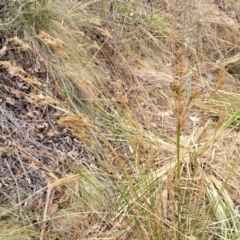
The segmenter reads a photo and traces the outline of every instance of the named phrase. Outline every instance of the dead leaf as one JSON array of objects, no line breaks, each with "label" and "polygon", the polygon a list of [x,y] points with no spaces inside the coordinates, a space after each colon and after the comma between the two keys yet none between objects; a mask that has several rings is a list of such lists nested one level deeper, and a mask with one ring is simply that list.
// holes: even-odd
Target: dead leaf
[{"label": "dead leaf", "polygon": [[109,224],[111,228],[119,230],[125,229],[128,225],[125,221],[122,223],[115,221],[110,221]]},{"label": "dead leaf", "polygon": [[199,118],[195,116],[190,116],[189,118],[192,122],[197,123],[195,122],[199,122],[200,118]]},{"label": "dead leaf", "polygon": [[44,124],[38,124],[37,123],[36,128],[41,129],[45,129],[43,128],[48,127],[48,124],[46,123],[42,123]]},{"label": "dead leaf", "polygon": [[10,104],[11,105],[15,105],[15,103],[16,103],[14,99],[9,97],[6,97],[6,103]]},{"label": "dead leaf", "polygon": [[42,141],[44,138],[45,138],[43,134],[40,133],[36,135],[39,137]]},{"label": "dead leaf", "polygon": [[33,118],[35,117],[33,113],[34,112],[28,112],[27,115],[28,117]]},{"label": "dead leaf", "polygon": [[6,53],[7,47],[5,46],[4,45],[0,51],[0,57],[4,56]]},{"label": "dead leaf", "polygon": [[54,136],[55,132],[54,133],[54,129],[50,129],[47,133],[47,136],[50,137]]}]

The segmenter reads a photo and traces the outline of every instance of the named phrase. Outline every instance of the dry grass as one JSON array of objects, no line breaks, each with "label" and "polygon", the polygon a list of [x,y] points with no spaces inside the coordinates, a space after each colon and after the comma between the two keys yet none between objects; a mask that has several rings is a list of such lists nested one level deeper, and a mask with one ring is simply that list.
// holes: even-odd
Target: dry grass
[{"label": "dry grass", "polygon": [[[240,179],[239,174],[239,123],[240,119],[239,104],[239,20],[240,7],[237,1],[232,1],[230,7],[224,6],[208,1],[153,1],[149,2],[133,0],[124,2],[118,1],[52,1],[48,0],[26,4],[22,1],[12,7],[18,14],[1,27],[13,28],[28,46],[36,52],[47,66],[47,75],[51,81],[52,87],[45,89],[38,87],[31,97],[37,99],[41,95],[41,105],[50,105],[60,113],[59,125],[72,129],[74,135],[87,146],[88,158],[80,160],[71,152],[71,175],[52,172],[47,178],[48,185],[40,190],[44,196],[41,210],[30,213],[22,207],[35,193],[20,201],[3,201],[0,206],[1,210],[1,228],[0,239],[26,239],[36,237],[43,239],[223,239],[238,239],[240,235],[239,206]],[[6,62],[0,62],[7,68],[19,72],[18,68]],[[27,82],[35,80],[24,77]],[[56,192],[59,198],[54,200]]]}]

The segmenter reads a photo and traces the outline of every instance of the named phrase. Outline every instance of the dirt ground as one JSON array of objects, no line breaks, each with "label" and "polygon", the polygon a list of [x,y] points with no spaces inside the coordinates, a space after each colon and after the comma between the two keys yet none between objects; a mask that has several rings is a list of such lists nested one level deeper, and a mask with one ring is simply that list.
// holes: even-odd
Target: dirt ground
[{"label": "dirt ground", "polygon": [[[64,115],[54,107],[54,103],[48,105],[44,92],[56,99],[53,79],[50,78],[47,68],[41,58],[36,52],[18,38],[7,32],[1,32],[0,35],[0,104],[0,157],[1,161],[0,172],[0,204],[15,206],[24,202],[24,208],[34,212],[42,213],[45,205],[46,197],[46,186],[51,183],[64,176],[72,173],[71,164],[78,164],[73,158],[79,160],[79,164],[90,162],[92,157],[84,144],[78,139],[73,134],[69,129],[58,124],[58,119]],[[57,187],[51,196],[51,201],[56,201],[64,197],[65,193],[64,188]]]}]

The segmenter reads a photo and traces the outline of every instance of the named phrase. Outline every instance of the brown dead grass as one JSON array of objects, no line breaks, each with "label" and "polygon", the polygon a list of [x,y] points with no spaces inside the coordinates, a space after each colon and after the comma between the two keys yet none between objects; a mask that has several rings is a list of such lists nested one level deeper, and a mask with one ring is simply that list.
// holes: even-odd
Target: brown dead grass
[{"label": "brown dead grass", "polygon": [[[61,238],[66,239],[155,239],[165,235],[167,239],[208,239],[212,236],[217,236],[224,225],[219,218],[209,196],[216,191],[225,205],[236,210],[239,205],[239,132],[233,126],[239,123],[238,117],[228,124],[227,120],[239,106],[239,86],[238,69],[231,67],[239,62],[239,4],[235,0],[221,5],[214,1],[173,1],[151,1],[151,4],[134,1],[125,4],[117,2],[113,6],[107,1],[96,1],[95,5],[88,1],[64,3],[65,10],[56,2],[51,2],[54,13],[48,27],[40,31],[30,30],[23,26],[24,39],[47,66],[46,74],[52,78],[48,88],[36,87],[30,98],[39,106],[52,106],[59,119],[54,123],[72,129],[65,141],[72,140],[70,145],[74,145],[74,136],[84,142],[67,152],[66,156],[59,154],[60,162],[71,159],[71,166],[67,165],[74,175],[64,172],[50,174],[47,179],[51,179],[48,191],[44,187],[44,201],[38,205],[42,208],[32,218],[37,219],[36,227],[30,219],[25,225],[43,239]],[[18,61],[7,62],[1,60],[0,65],[7,73],[35,86],[37,82],[35,78],[25,77],[27,71],[18,66]],[[174,171],[176,164],[176,116],[181,126],[180,165],[181,178],[178,183],[174,178]],[[181,218],[176,214],[179,185],[182,189],[182,209]],[[227,228],[221,239],[233,236]],[[13,41],[15,45],[26,46],[21,42]],[[233,231],[238,235],[240,230],[236,227]],[[14,201],[13,208],[18,206],[19,202]],[[4,213],[8,212],[9,206],[5,206]],[[8,234],[6,231],[1,235],[6,238]],[[86,150],[79,155],[80,148]],[[221,216],[230,218],[234,214]],[[227,194],[222,192],[223,187]]]}]

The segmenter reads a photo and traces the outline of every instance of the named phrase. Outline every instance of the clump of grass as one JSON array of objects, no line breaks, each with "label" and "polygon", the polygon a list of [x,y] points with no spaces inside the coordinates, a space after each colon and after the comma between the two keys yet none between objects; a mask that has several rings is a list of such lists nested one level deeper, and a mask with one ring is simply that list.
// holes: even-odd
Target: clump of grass
[{"label": "clump of grass", "polygon": [[[47,0],[20,4],[16,9],[20,10],[18,16],[7,27],[17,28],[21,33],[25,41],[41,56],[48,67],[49,74],[54,80],[56,92],[47,92],[54,99],[62,96],[61,110],[66,115],[59,120],[62,125],[70,127],[76,136],[84,141],[94,156],[91,162],[78,165],[78,158],[71,167],[79,176],[77,181],[66,184],[68,203],[64,202],[52,208],[52,214],[44,219],[49,225],[49,229],[45,228],[40,236],[52,238],[57,235],[63,238],[74,239],[81,237],[133,239],[236,239],[239,235],[239,220],[235,208],[238,200],[233,191],[238,191],[238,171],[231,166],[238,168],[238,149],[232,148],[230,157],[227,146],[236,144],[238,139],[225,140],[235,131],[231,128],[238,122],[238,111],[230,111],[238,107],[237,98],[239,93],[226,92],[225,88],[234,77],[227,74],[226,67],[237,59],[239,27],[236,21],[220,12],[214,5],[200,1],[193,4],[181,0],[177,6],[172,0],[165,5],[161,2],[145,6],[147,11],[142,10],[143,1],[130,1],[126,3],[102,1],[75,1],[71,3]],[[67,221],[67,230],[62,230],[62,226],[66,226]],[[213,114],[217,122],[212,121]]]},{"label": "clump of grass", "polygon": [[0,24],[0,29],[18,28],[25,27],[23,26],[33,29],[45,28],[49,26],[49,24],[51,21],[53,12],[51,12],[51,6],[50,1],[43,0],[37,1],[33,1],[29,0],[31,1],[17,1],[13,2],[9,1],[6,1],[6,4],[3,9],[5,8],[9,10],[10,10],[10,17],[9,15],[8,17],[9,13],[3,11],[3,16],[2,14],[1,20],[6,20]]}]

